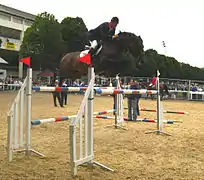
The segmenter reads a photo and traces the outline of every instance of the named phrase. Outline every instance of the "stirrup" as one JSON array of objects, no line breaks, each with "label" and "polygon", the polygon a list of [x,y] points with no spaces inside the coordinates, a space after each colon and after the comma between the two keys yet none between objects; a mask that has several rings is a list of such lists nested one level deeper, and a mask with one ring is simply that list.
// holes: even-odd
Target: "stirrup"
[{"label": "stirrup", "polygon": [[102,44],[99,49],[96,51],[95,55],[99,55],[97,54],[101,51],[102,47]]}]

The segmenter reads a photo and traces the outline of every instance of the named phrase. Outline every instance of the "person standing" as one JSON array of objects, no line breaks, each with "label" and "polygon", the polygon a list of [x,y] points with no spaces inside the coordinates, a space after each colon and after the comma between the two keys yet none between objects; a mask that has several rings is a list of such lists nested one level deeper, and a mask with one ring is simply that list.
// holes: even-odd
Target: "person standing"
[{"label": "person standing", "polygon": [[[136,94],[136,104],[137,116],[140,116],[139,103],[140,97],[141,99],[141,94]],[[135,80],[135,89],[139,89],[137,90],[141,89],[140,86],[139,82],[136,82]]]},{"label": "person standing", "polygon": [[[62,92],[61,93],[62,105],[67,105],[67,98],[68,92],[66,91]],[[68,82],[64,81],[62,84],[62,87],[67,87],[68,86]]]},{"label": "person standing", "polygon": [[[139,108],[138,104],[139,100],[139,95],[137,94],[129,94],[127,95],[128,103],[128,120],[131,121],[136,121],[137,119],[138,114],[139,112]],[[130,89],[135,89],[133,90],[139,89],[138,84],[136,84],[136,82],[132,79],[130,82]]]},{"label": "person standing", "polygon": [[[57,98],[58,100],[59,104],[62,108],[63,107],[62,98],[60,96],[60,92],[52,92],[54,104],[55,107],[57,107]],[[58,87],[59,86],[59,82],[60,81],[56,80],[52,82],[51,86],[54,87]]]}]

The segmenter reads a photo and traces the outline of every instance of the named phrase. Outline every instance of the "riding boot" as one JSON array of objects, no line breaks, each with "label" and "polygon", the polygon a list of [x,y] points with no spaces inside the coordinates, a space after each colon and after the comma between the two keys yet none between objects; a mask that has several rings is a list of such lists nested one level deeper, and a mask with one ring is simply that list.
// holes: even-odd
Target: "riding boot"
[{"label": "riding boot", "polygon": [[94,56],[98,54],[98,50],[101,48],[102,42],[103,41],[99,41],[99,42],[95,40],[94,40],[91,45],[89,52],[91,55],[92,56]]},{"label": "riding boot", "polygon": [[89,52],[92,58],[93,54],[94,56],[95,49],[94,48],[90,48]]}]

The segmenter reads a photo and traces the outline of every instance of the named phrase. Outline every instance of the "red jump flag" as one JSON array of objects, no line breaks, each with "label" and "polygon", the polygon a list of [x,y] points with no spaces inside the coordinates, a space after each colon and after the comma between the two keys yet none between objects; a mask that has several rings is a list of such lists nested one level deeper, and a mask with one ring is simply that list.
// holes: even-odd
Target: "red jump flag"
[{"label": "red jump flag", "polygon": [[23,58],[19,61],[22,62],[27,65],[28,65],[29,68],[30,66],[30,57],[25,57],[27,58]]},{"label": "red jump flag", "polygon": [[91,57],[90,53],[87,54],[82,57],[79,57],[79,61],[87,64],[89,65],[93,64],[91,62]]}]

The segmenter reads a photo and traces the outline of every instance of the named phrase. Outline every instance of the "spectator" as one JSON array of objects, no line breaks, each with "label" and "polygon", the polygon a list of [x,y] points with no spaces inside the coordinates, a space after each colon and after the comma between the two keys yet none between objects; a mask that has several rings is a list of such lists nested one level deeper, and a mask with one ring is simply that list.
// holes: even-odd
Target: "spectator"
[{"label": "spectator", "polygon": [[[57,107],[57,104],[56,99],[58,99],[58,101],[61,107],[63,107],[63,105],[62,100],[60,96],[60,92],[52,92],[53,96],[54,104],[55,107]],[[59,83],[59,82],[60,81],[56,80],[52,82],[54,83],[51,84],[51,86],[58,87]]]},{"label": "spectator", "polygon": [[[136,94],[136,105],[137,115],[140,116],[139,105],[139,101],[141,97],[141,94]],[[141,89],[139,84],[140,83],[135,81],[135,88],[137,89]]]},{"label": "spectator", "polygon": [[[67,96],[68,92],[61,92],[62,105],[67,105]],[[65,81],[62,83],[62,87],[67,87],[68,85],[66,81]]]},{"label": "spectator", "polygon": [[[139,109],[138,104],[140,96],[137,94],[129,94],[128,96],[127,94],[128,102],[128,120],[133,121],[131,120],[136,121],[137,119],[137,117],[139,113]],[[130,83],[130,89],[139,89],[139,87],[137,83],[133,80],[131,80]]]}]

